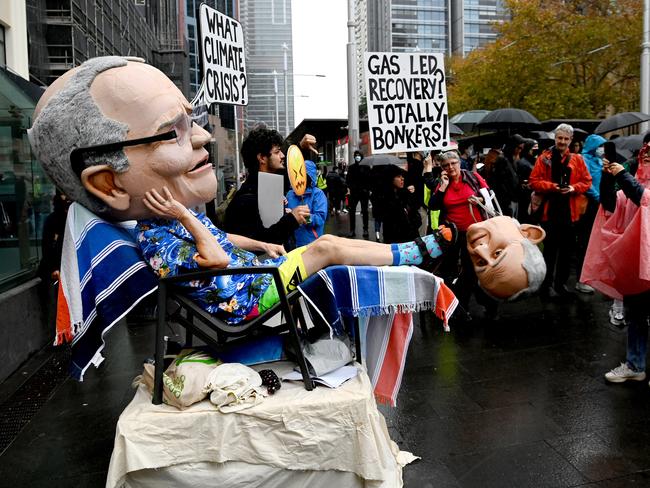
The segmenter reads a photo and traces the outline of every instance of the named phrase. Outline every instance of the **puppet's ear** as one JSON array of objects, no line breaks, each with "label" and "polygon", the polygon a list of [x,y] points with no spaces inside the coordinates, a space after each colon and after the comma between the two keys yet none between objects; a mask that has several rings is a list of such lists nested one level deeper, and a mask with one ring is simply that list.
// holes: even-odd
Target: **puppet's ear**
[{"label": "puppet's ear", "polygon": [[543,228],[539,226],[535,225],[527,224],[520,225],[520,230],[523,235],[534,244],[540,243],[545,237],[545,232]]},{"label": "puppet's ear", "polygon": [[84,169],[81,174],[81,180],[85,189],[113,209],[123,211],[128,209],[130,205],[130,196],[124,189],[120,187],[116,180],[114,170],[110,167],[106,165],[94,165]]}]

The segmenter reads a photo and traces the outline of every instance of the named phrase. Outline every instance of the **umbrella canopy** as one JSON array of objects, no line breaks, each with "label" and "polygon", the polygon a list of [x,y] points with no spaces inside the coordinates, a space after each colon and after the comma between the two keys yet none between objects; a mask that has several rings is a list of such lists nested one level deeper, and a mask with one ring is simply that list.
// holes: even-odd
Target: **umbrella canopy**
[{"label": "umbrella canopy", "polygon": [[480,129],[523,130],[529,130],[541,128],[541,124],[537,118],[525,110],[513,108],[504,108],[491,111],[476,125]]},{"label": "umbrella canopy", "polygon": [[454,123],[449,123],[449,131],[450,135],[463,135],[464,133],[464,131]]},{"label": "umbrella canopy", "polygon": [[366,165],[372,167],[384,165],[393,164],[399,166],[404,166],[404,161],[396,156],[389,154],[379,154],[375,155],[371,155],[364,158],[360,163],[362,165]]},{"label": "umbrella canopy", "polygon": [[639,112],[623,112],[609,117],[604,120],[598,125],[594,131],[597,134],[601,134],[632,126],[650,120],[650,115]]},{"label": "umbrella canopy", "polygon": [[625,160],[630,159],[633,155],[633,151],[640,150],[643,144],[643,135],[632,135],[630,136],[619,137],[613,140],[616,147],[617,154],[624,156]]},{"label": "umbrella canopy", "polygon": [[477,123],[481,121],[490,111],[486,110],[469,110],[471,111],[462,112],[457,114],[450,118],[450,123],[456,125],[460,129],[466,132],[470,132],[475,129]]}]

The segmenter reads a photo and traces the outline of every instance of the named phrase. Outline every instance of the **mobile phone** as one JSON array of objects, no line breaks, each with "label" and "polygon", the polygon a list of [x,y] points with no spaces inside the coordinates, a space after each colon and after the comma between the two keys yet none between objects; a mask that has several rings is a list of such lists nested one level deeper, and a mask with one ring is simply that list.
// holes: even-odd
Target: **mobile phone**
[{"label": "mobile phone", "polygon": [[611,141],[607,141],[604,145],[604,155],[607,160],[611,163],[615,163],[617,162],[617,158],[616,145]]}]

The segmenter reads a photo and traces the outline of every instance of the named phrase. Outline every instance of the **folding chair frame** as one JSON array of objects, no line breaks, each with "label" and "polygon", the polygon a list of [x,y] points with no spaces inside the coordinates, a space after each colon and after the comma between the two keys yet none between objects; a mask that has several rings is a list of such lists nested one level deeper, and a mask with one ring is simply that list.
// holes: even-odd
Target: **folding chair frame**
[{"label": "folding chair frame", "polygon": [[[266,321],[281,311],[286,318],[286,326],[273,328],[275,332],[288,330],[294,347],[306,390],[310,390],[314,388],[302,350],[296,321],[292,312],[292,304],[300,295],[298,291],[294,291],[287,295],[281,280],[278,268],[274,266],[260,266],[256,267],[238,267],[194,272],[160,279],[158,291],[158,304],[156,336],[154,385],[153,404],[162,404],[163,378],[165,345],[166,341],[165,328],[168,318],[168,299],[175,301],[180,307],[173,319],[187,330],[186,340],[190,344],[194,334],[210,346],[217,347],[224,344],[229,337],[243,337],[251,335],[253,331],[261,329]],[[186,290],[173,286],[180,282],[209,279],[215,276],[234,275],[237,274],[271,274],[275,283],[280,300],[278,304],[254,319],[237,325],[230,325],[208,313],[182,293]],[[300,307],[296,306],[297,315],[304,327],[305,322]],[[184,309],[186,316],[181,315]]]}]

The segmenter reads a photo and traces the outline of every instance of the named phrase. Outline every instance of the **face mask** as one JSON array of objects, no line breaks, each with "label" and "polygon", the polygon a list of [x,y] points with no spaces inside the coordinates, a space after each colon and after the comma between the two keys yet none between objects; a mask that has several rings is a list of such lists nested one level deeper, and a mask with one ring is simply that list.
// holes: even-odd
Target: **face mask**
[{"label": "face mask", "polygon": [[605,147],[601,146],[596,149],[595,154],[596,157],[601,158],[604,156],[604,148]]},{"label": "face mask", "polygon": [[355,162],[359,162],[361,161],[361,157],[359,156],[355,156],[354,158]]}]

